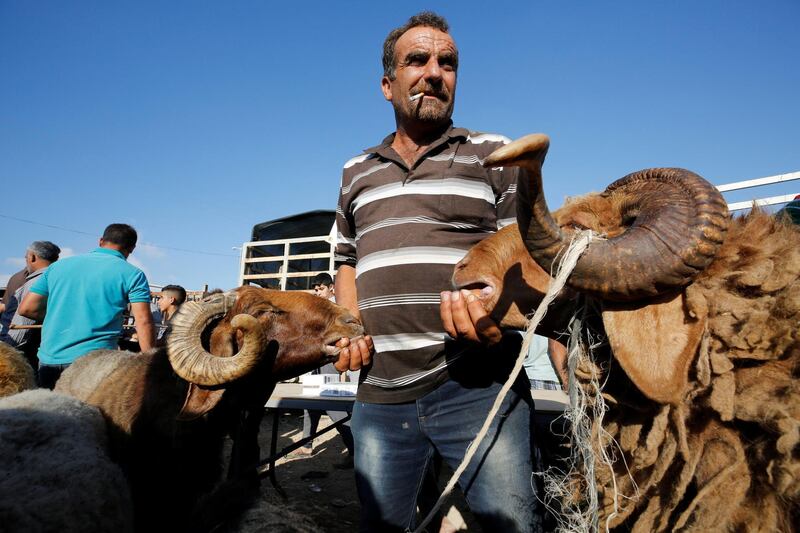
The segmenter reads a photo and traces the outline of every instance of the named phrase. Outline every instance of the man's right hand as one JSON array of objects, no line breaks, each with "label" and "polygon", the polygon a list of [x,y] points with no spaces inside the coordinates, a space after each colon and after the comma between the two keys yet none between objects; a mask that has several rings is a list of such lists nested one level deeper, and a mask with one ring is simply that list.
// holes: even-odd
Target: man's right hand
[{"label": "man's right hand", "polygon": [[482,343],[487,346],[496,345],[502,338],[502,332],[498,325],[488,314],[479,299],[469,291],[463,289],[459,291],[445,291],[440,294],[440,315],[444,329],[452,337]]},{"label": "man's right hand", "polygon": [[347,338],[340,339],[335,345],[341,349],[338,359],[333,366],[340,372],[344,372],[348,370],[355,371],[370,364],[374,346],[371,336],[365,335],[354,340],[354,342]]}]

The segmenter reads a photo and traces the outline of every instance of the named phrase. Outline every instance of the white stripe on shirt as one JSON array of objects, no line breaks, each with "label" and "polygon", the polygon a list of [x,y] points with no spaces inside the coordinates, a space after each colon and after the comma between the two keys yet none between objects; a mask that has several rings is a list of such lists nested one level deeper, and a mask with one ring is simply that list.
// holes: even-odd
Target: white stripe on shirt
[{"label": "white stripe on shirt", "polygon": [[378,335],[372,337],[376,353],[395,351],[413,350],[442,344],[451,337],[444,332],[425,332],[423,333],[406,334]]},{"label": "white stripe on shirt", "polygon": [[452,195],[485,200],[488,203],[494,205],[495,201],[494,194],[490,186],[485,182],[452,178],[446,178],[439,180],[428,180],[404,184],[396,183],[378,187],[362,193],[352,203],[352,212],[354,213],[363,206],[374,201],[406,195]]},{"label": "white stripe on shirt", "polygon": [[356,236],[356,241],[369,232],[377,229],[406,224],[423,224],[442,225],[460,229],[475,229],[488,232],[492,230],[482,229],[479,225],[461,222],[455,222],[441,221],[431,217],[423,216],[418,216],[414,217],[402,217],[388,218],[363,228]]},{"label": "white stripe on shirt", "polygon": [[344,165],[345,169],[350,167],[354,165],[365,161],[374,157],[376,154],[368,153],[366,154],[362,154],[358,156],[352,158],[347,161]]},{"label": "white stripe on shirt", "polygon": [[385,250],[369,254],[359,259],[356,270],[356,277],[370,270],[398,265],[421,264],[457,264],[466,254],[467,250],[443,247],[408,247]]},{"label": "white stripe on shirt", "polygon": [[500,142],[504,144],[507,144],[511,142],[509,138],[503,135],[487,133],[481,133],[474,136],[471,133],[468,137],[466,141],[475,144],[481,144],[485,142]]},{"label": "white stripe on shirt", "polygon": [[369,298],[359,301],[358,306],[360,310],[390,306],[413,305],[426,305],[439,306],[440,302],[440,293],[416,293],[412,294],[386,295]]},{"label": "white stripe on shirt", "polygon": [[497,224],[498,230],[503,228],[509,225],[518,223],[516,218],[507,218],[505,219],[501,219],[497,220]]},{"label": "white stripe on shirt", "polygon": [[391,161],[385,163],[376,165],[365,171],[361,173],[355,175],[347,186],[342,187],[341,192],[344,195],[349,194],[352,187],[357,181],[373,173],[384,169],[392,165]]}]

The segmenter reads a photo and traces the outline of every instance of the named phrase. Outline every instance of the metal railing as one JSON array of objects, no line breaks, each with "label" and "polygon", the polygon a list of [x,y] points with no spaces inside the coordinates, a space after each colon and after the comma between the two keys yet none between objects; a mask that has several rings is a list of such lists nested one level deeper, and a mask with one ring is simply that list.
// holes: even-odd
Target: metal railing
[{"label": "metal railing", "polygon": [[[727,192],[783,183],[800,180],[800,171],[790,173],[736,182],[717,186],[720,192]],[[729,211],[735,211],[752,208],[753,203],[761,207],[786,203],[790,201],[798,194],[800,194],[800,186],[797,186],[798,193],[773,196],[751,200],[727,203]]]}]

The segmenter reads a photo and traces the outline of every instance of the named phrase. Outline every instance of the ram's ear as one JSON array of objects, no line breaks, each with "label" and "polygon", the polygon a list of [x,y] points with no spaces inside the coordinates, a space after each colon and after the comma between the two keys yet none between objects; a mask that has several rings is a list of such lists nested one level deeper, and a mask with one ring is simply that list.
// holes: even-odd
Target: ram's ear
[{"label": "ram's ear", "polygon": [[647,305],[603,303],[602,318],[613,354],[631,380],[644,395],[658,403],[677,404],[683,400],[688,384],[688,373],[705,329],[707,314],[706,309],[693,309],[693,314],[688,311],[684,291],[650,300]]},{"label": "ram's ear", "polygon": [[189,421],[200,417],[212,410],[220,401],[225,391],[224,389],[211,390],[202,388],[193,383],[189,383],[189,385],[184,403],[176,419],[180,421]]}]

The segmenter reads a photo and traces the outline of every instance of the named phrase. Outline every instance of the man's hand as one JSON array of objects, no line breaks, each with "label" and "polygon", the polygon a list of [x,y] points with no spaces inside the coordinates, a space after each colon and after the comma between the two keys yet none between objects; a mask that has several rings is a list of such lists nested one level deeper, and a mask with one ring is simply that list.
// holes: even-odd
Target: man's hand
[{"label": "man's hand", "polygon": [[372,354],[374,350],[374,345],[371,336],[365,335],[352,342],[347,338],[340,339],[335,345],[341,349],[338,359],[333,366],[340,372],[344,372],[348,370],[356,371],[367,365],[371,362]]},{"label": "man's hand", "polygon": [[490,318],[479,299],[469,291],[463,289],[459,291],[446,291],[441,293],[440,312],[442,323],[448,334],[454,338],[461,338],[487,345],[492,345],[500,341],[502,337],[502,333],[496,322]]}]

